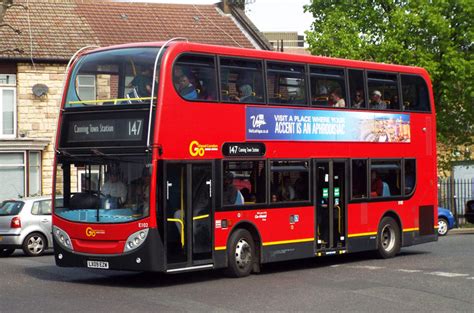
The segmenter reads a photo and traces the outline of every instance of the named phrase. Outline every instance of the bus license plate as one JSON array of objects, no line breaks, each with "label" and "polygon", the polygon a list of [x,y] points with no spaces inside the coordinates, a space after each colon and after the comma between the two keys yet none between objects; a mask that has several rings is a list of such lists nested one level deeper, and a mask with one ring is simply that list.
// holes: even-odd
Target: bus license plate
[{"label": "bus license plate", "polygon": [[94,261],[88,260],[87,262],[87,266],[88,268],[105,269],[109,269],[109,262],[101,261]]}]

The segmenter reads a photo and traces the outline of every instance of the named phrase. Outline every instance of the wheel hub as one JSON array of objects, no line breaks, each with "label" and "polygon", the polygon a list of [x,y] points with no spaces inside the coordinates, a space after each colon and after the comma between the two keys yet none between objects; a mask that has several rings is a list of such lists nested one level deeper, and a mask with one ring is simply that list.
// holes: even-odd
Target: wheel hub
[{"label": "wheel hub", "polygon": [[28,242],[28,248],[32,253],[36,254],[40,253],[43,249],[43,243],[41,238],[39,237],[32,237]]},{"label": "wheel hub", "polygon": [[438,232],[441,234],[445,234],[447,231],[447,225],[445,221],[441,220],[439,220],[438,225]]},{"label": "wheel hub", "polygon": [[395,244],[395,232],[393,228],[389,225],[385,225],[383,229],[382,230],[382,234],[381,243],[384,250],[388,252],[392,250],[394,248]]},{"label": "wheel hub", "polygon": [[237,265],[240,268],[244,268],[248,266],[251,261],[252,257],[251,252],[251,248],[248,242],[244,239],[240,239],[236,245],[235,258]]}]

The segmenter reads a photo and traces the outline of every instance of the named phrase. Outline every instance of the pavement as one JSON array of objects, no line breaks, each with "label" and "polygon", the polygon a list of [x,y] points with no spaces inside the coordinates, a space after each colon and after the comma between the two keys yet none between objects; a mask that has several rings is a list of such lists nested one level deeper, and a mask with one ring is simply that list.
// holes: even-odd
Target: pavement
[{"label": "pavement", "polygon": [[454,235],[455,234],[474,234],[474,227],[470,228],[454,228],[450,230],[449,229],[448,235],[450,234]]}]

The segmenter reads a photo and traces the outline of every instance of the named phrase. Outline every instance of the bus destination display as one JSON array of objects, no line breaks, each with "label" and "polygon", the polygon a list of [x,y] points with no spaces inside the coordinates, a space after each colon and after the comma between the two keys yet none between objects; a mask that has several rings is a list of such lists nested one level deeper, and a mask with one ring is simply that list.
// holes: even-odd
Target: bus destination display
[{"label": "bus destination display", "polygon": [[144,118],[128,118],[126,119],[106,119],[96,120],[74,121],[70,121],[69,125],[67,142],[86,142],[109,141],[140,141],[143,139],[144,127]]},{"label": "bus destination display", "polygon": [[235,157],[251,157],[264,156],[266,151],[265,145],[262,143],[248,143],[236,142],[234,143],[224,143],[222,150],[224,156]]}]

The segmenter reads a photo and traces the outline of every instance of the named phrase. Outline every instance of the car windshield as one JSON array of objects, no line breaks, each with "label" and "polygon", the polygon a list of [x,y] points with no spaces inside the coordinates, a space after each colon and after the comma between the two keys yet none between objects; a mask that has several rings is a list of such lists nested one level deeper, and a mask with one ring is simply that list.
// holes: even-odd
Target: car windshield
[{"label": "car windshield", "polygon": [[21,201],[5,201],[1,204],[0,209],[0,216],[8,216],[17,215],[20,213],[24,203]]},{"label": "car windshield", "polygon": [[78,62],[75,67],[71,76],[65,107],[101,106],[131,104],[145,104],[150,102],[153,80],[155,84],[155,96],[157,91],[157,79],[153,79],[154,62],[160,47],[156,47],[148,48],[129,48],[103,51],[85,55]]},{"label": "car windshield", "polygon": [[133,221],[148,216],[149,212],[150,183],[151,169],[151,156],[135,156],[115,158],[104,157],[100,158],[90,158],[86,160],[70,159],[61,160],[57,167],[56,174],[56,198],[62,198],[63,205],[55,205],[55,214],[67,220],[88,223],[119,223]]}]

